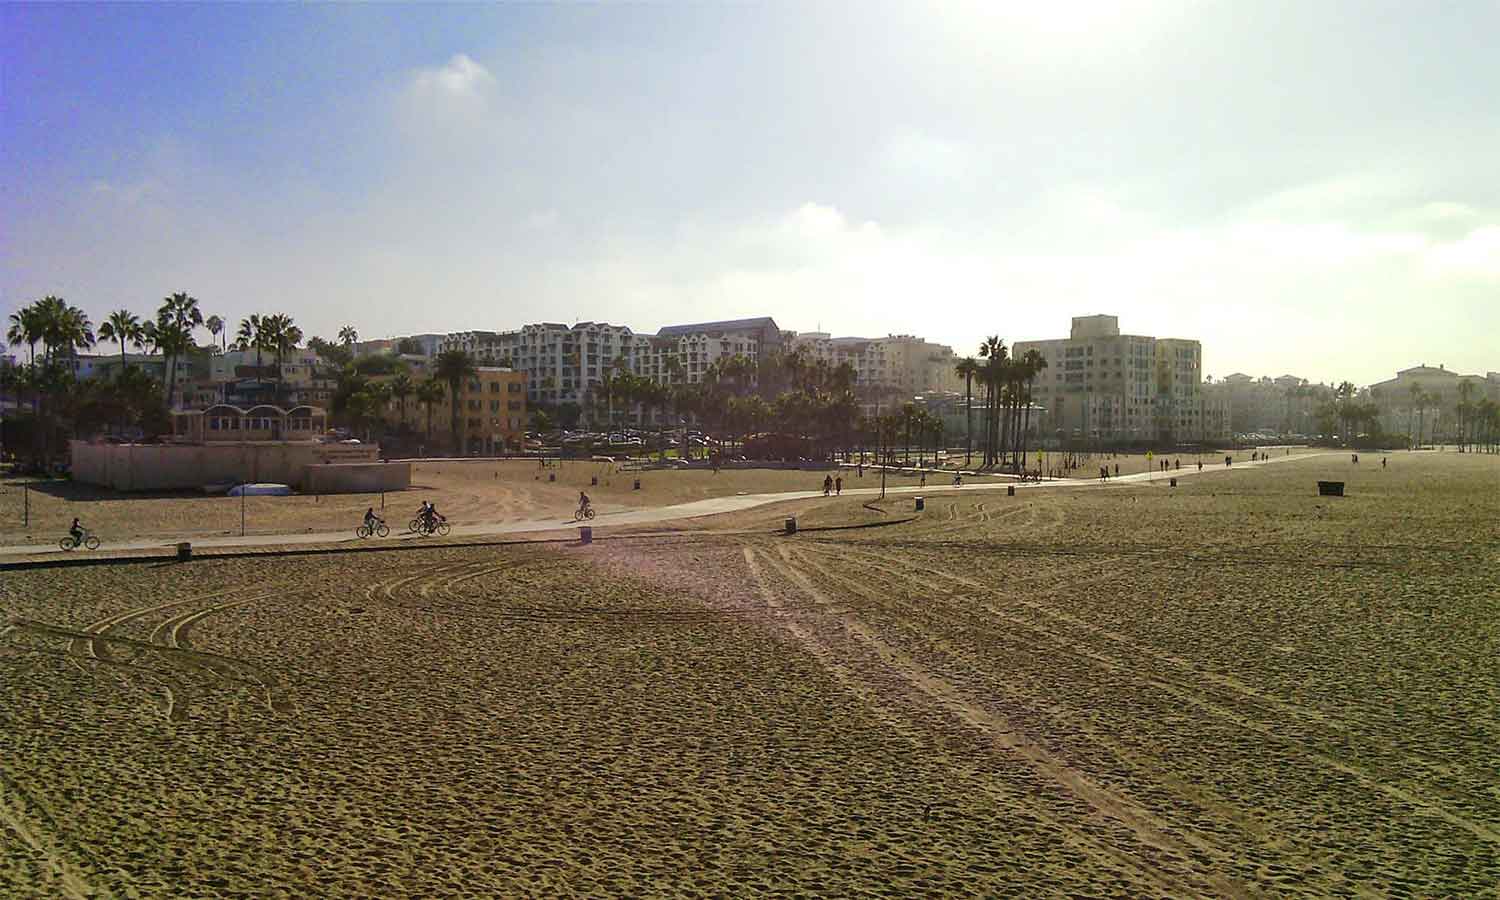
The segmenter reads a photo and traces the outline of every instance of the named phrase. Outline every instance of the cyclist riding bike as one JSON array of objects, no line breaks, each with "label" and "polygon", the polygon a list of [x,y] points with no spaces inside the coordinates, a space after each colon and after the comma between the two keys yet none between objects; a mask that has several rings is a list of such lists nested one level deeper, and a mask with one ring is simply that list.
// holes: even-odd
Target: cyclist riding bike
[{"label": "cyclist riding bike", "polygon": [[364,526],[372,528],[383,523],[383,519],[373,512],[373,507],[369,507],[364,515]]},{"label": "cyclist riding bike", "polygon": [[592,513],[591,498],[584,492],[580,490],[579,497],[579,505],[575,515],[575,519],[592,518]]},{"label": "cyclist riding bike", "polygon": [[72,539],[75,546],[81,544],[84,539],[86,531],[81,525],[79,518],[75,517],[69,529],[69,534]]}]

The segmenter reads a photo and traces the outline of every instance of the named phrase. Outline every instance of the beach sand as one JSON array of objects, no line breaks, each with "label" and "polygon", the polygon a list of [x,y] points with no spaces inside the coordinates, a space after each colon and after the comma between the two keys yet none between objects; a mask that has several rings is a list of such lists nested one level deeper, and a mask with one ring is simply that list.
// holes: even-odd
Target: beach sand
[{"label": "beach sand", "polygon": [[[814,501],[795,506],[803,533],[780,537],[780,506],[706,519],[675,535],[606,537],[589,546],[547,545],[149,563],[0,573],[0,684],[0,884],[18,896],[241,895],[271,896],[852,895],[1479,895],[1500,883],[1500,637],[1500,459],[1451,453],[1393,454],[1390,468],[1331,457],[1165,483],[930,497],[918,516],[911,499]],[[1316,479],[1346,480],[1348,497],[1318,497]]]}]

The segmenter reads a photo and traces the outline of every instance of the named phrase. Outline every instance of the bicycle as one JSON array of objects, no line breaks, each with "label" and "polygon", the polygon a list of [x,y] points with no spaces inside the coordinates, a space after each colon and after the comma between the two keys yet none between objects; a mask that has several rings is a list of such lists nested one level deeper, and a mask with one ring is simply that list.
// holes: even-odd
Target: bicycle
[{"label": "bicycle", "polygon": [[76,538],[70,534],[61,539],[59,543],[60,548],[65,551],[70,551],[82,545],[89,550],[97,550],[102,542],[92,532],[85,530],[82,536]]},{"label": "bicycle", "polygon": [[591,504],[580,506],[575,512],[575,521],[579,521],[587,519],[593,519],[596,513]]},{"label": "bicycle", "polygon": [[408,525],[408,532],[415,533],[420,532],[422,525],[422,520],[419,518],[413,518]]},{"label": "bicycle", "polygon": [[356,528],[356,535],[360,538],[368,538],[374,535],[380,537],[387,537],[390,532],[388,525],[383,521],[377,521],[373,527],[368,524],[362,524]]},{"label": "bicycle", "polygon": [[448,536],[452,528],[446,520],[442,520],[430,525],[425,522],[420,522],[418,532],[422,536],[430,535],[435,533],[440,536]]}]

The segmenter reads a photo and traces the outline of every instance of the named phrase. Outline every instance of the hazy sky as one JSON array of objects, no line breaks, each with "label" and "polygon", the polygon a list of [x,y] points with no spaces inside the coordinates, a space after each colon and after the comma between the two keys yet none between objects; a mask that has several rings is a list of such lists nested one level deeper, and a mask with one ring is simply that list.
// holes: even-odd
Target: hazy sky
[{"label": "hazy sky", "polygon": [[1372,382],[1419,361],[1477,372],[1500,369],[1500,2],[1035,2],[975,3],[515,6],[0,6],[0,316],[44,293],[61,294],[99,320],[113,307],[149,313],[163,294],[184,289],[230,319],[255,311],[289,311],[310,336],[353,322],[365,337],[594,318],[651,331],[666,323],[769,314],[784,328],[853,334],[918,333],[971,353],[985,333],[1011,340],[1065,336],[1070,315],[1116,313],[1126,332],[1201,338],[1207,375],[1241,372]]}]

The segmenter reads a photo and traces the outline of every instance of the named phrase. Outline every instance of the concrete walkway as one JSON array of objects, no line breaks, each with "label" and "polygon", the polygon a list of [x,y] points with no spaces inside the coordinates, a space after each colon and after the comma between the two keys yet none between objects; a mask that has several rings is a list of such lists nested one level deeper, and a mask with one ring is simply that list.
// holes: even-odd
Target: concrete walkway
[{"label": "concrete walkway", "polygon": [[[775,503],[825,498],[821,490],[724,496],[654,508],[601,512],[590,524],[555,518],[453,525],[450,537],[481,537],[572,530],[584,523],[598,529],[610,526],[652,524],[742,511]],[[0,562],[6,557],[28,557],[65,554],[96,557],[119,553],[149,551],[171,551],[179,541],[190,541],[196,550],[346,543],[378,543],[396,541],[438,542],[394,529],[388,538],[358,539],[352,526],[339,532],[186,536],[169,540],[153,539],[109,543],[97,551],[63,551],[57,544],[0,546]],[[886,496],[933,495],[952,493],[992,492],[1013,486],[1017,491],[1100,488],[1120,484],[1168,484],[1170,478],[1204,477],[1214,473],[1344,454],[1335,451],[1276,457],[1256,462],[1237,462],[1231,467],[1206,464],[1201,472],[1194,467],[1166,472],[1139,472],[1110,477],[1108,481],[1080,478],[1008,483],[986,482],[954,486],[950,483],[919,486],[887,486]],[[880,487],[846,488],[842,497],[879,497]],[[867,483],[872,476],[868,475],[858,482]]]}]

